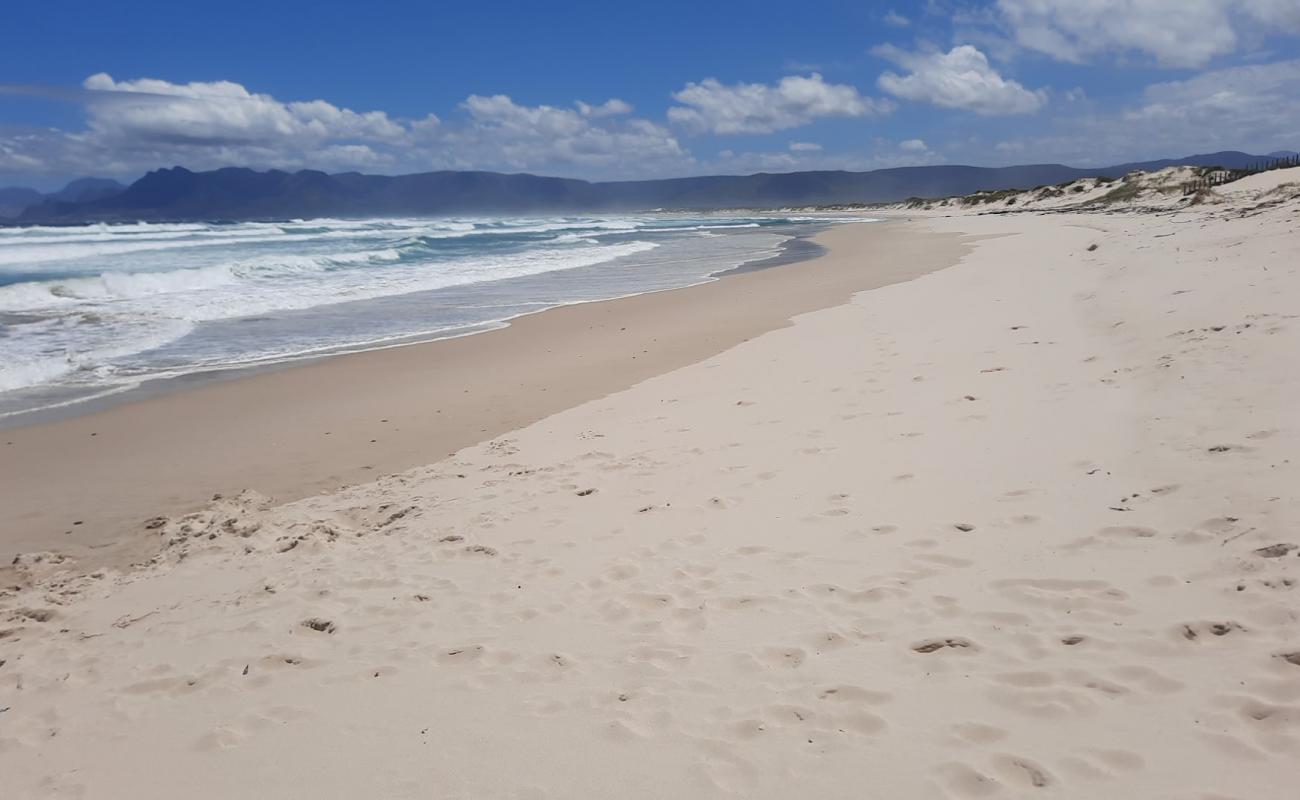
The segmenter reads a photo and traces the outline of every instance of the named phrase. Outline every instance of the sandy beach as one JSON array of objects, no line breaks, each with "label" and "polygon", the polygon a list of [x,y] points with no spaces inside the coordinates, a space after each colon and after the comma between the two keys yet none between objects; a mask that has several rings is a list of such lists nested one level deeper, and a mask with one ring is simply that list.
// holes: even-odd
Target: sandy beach
[{"label": "sandy beach", "polygon": [[956,234],[926,235],[896,223],[870,223],[826,232],[824,241],[837,247],[832,257],[724,276],[713,283],[555,309],[515,319],[508,327],[467,337],[325,359],[305,365],[215,382],[49,423],[0,430],[0,565],[22,552],[55,548],[92,565],[124,565],[151,554],[138,535],[152,516],[195,511],[215,493],[233,493],[252,485],[284,502],[430,463],[466,447],[715,354],[769,330],[788,325],[791,316],[845,302],[853,293],[904,280],[955,263],[965,249]]},{"label": "sandy beach", "polygon": [[0,767],[6,797],[877,798],[1251,798],[1288,796],[1300,762],[1300,534],[1297,530],[1300,436],[1300,200],[1271,177],[1213,204],[1097,212],[977,215],[942,209],[822,233],[827,256],[691,288],[544,312],[487,335],[335,359],[176,392],[68,420],[2,431],[1,548],[11,564],[0,597]]}]

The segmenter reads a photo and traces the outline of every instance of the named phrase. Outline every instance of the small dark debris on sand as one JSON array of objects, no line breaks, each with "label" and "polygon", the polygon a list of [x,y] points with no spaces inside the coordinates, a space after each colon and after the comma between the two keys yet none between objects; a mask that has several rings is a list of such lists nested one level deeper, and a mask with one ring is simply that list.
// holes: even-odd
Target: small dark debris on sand
[{"label": "small dark debris on sand", "polygon": [[1264,558],[1276,558],[1284,556],[1293,551],[1300,549],[1300,546],[1290,543],[1279,543],[1254,550],[1254,554]]},{"label": "small dark debris on sand", "polygon": [[933,639],[913,645],[912,649],[916,652],[925,654],[932,653],[947,648],[970,648],[974,646],[970,640],[958,637],[951,638]]},{"label": "small dark debris on sand", "polygon": [[302,622],[303,626],[318,632],[333,634],[337,629],[334,623],[329,620],[318,618],[311,618]]}]

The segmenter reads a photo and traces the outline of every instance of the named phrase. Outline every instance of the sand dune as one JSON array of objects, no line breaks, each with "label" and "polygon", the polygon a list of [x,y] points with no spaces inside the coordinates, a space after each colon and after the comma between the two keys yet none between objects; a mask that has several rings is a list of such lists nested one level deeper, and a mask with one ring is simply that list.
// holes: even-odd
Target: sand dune
[{"label": "sand dune", "polygon": [[1266,171],[1190,194],[1184,191],[1185,186],[1217,172],[1206,168],[1179,166],[1153,172],[1135,171],[1115,180],[1104,178],[1085,178],[1061,184],[1024,190],[987,191],[965,196],[934,199],[916,199],[883,207],[893,211],[915,215],[966,213],[1017,213],[1025,211],[1082,212],[1165,211],[1183,210],[1202,204],[1227,204],[1232,210],[1262,203],[1273,204],[1284,203],[1300,197],[1300,168]]},{"label": "sand dune", "polygon": [[1275,170],[1255,174],[1223,186],[1223,191],[1234,194],[1245,194],[1271,191],[1286,186],[1300,185],[1300,167]]},{"label": "sand dune", "polygon": [[[1251,798],[1288,796],[1300,761],[1300,542],[1296,514],[1300,443],[1300,241],[1295,201],[1247,213],[1217,205],[1164,214],[958,216],[905,222],[916,230],[962,234],[973,250],[953,268],[865,293],[699,362],[557,414],[431,465],[281,506],[252,491],[215,500],[202,512],[150,523],[163,549],[146,569],[79,575],[53,555],[20,557],[20,585],[0,596],[0,770],[13,797],[1038,797]],[[846,227],[823,236],[832,252],[846,253],[859,235]]]}]

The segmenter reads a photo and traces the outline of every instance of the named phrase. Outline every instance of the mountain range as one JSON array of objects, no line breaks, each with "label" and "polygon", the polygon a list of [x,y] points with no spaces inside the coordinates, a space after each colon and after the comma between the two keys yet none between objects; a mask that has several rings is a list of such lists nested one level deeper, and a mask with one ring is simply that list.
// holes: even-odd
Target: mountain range
[{"label": "mountain range", "polygon": [[1243,168],[1284,154],[1261,156],[1234,151],[1092,168],[1045,164],[991,168],[947,165],[889,168],[864,172],[820,171],[606,182],[477,171],[443,171],[394,176],[278,170],[260,171],[235,167],[199,172],[177,167],[152,171],[127,187],[106,179],[81,179],[48,196],[23,188],[0,189],[0,217],[17,224],[69,224],[98,221],[242,220],[332,217],[649,210],[657,208],[702,209],[894,202],[912,197],[946,197],[984,190],[1021,189],[1096,176],[1119,177],[1134,170],[1153,170],[1180,165]]},{"label": "mountain range", "polygon": [[99,178],[81,178],[72,181],[57,192],[44,194],[33,189],[22,187],[0,188],[0,219],[20,216],[27,208],[48,202],[55,203],[80,204],[112,196],[118,194],[127,188],[116,180]]}]

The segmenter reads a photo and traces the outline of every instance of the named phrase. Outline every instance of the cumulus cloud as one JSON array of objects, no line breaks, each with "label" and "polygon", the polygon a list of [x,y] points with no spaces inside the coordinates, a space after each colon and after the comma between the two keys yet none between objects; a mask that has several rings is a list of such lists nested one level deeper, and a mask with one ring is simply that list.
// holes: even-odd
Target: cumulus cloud
[{"label": "cumulus cloud", "polygon": [[601,125],[593,123],[592,117],[623,115],[631,108],[620,101],[613,107],[607,102],[602,113],[588,113],[580,104],[577,111],[545,105],[535,106],[518,105],[507,95],[482,96],[472,95],[462,104],[472,120],[466,129],[445,132],[444,141],[456,158],[466,162],[523,169],[544,165],[610,166],[625,160],[635,160],[641,167],[684,163],[689,157],[675,137],[665,127],[643,119],[632,119]]},{"label": "cumulus cloud", "polygon": [[796,142],[789,142],[788,149],[793,152],[817,152],[823,149],[821,144],[810,142]]},{"label": "cumulus cloud", "polygon": [[1241,0],[1239,7],[1247,14],[1266,25],[1276,26],[1282,31],[1295,34],[1300,32],[1300,3],[1295,0]]},{"label": "cumulus cloud", "polygon": [[902,28],[910,27],[910,20],[906,17],[893,10],[889,10],[883,17],[884,22],[891,27]]},{"label": "cumulus cloud", "polygon": [[1054,160],[1079,164],[1103,164],[1123,160],[1139,160],[1229,149],[1260,153],[1296,148],[1300,123],[1300,105],[1294,101],[1300,94],[1300,59],[1265,64],[1237,66],[1203,73],[1185,80],[1159,83],[1146,87],[1139,101],[1125,108],[1082,116],[1067,116],[1057,121],[1059,132],[1003,141],[995,148],[1009,160]]},{"label": "cumulus cloud", "polygon": [[96,174],[125,176],[174,163],[201,170],[237,164],[262,168],[383,169],[400,162],[399,153],[417,149],[432,140],[442,123],[432,114],[417,120],[398,120],[381,111],[358,112],[320,100],[286,102],[229,81],[178,83],[155,79],[118,80],[104,72],[87,77],[80,91],[58,90],[50,96],[81,103],[85,114],[84,130],[0,128],[0,170],[17,174]]},{"label": "cumulus cloud", "polygon": [[698,166],[702,171],[732,174],[761,171],[784,172],[810,170],[835,170],[864,171],[887,168],[940,164],[946,161],[945,157],[918,139],[901,142],[877,137],[865,142],[858,148],[845,152],[833,152],[820,149],[796,149],[789,146],[786,151],[754,151],[736,152],[728,149],[720,151],[714,159],[702,160]]},{"label": "cumulus cloud", "polygon": [[1097,54],[1135,52],[1154,58],[1158,64],[1171,67],[1200,67],[1212,59],[1238,50],[1243,35],[1255,35],[1271,32],[1300,32],[1300,3],[1295,0],[998,0],[997,6],[1018,44],[1067,62],[1082,62]]},{"label": "cumulus cloud", "polygon": [[632,113],[634,107],[620,99],[612,98],[599,105],[591,105],[579,100],[575,104],[583,116],[590,117],[599,117],[623,115]]},{"label": "cumulus cloud", "polygon": [[578,101],[570,108],[519,105],[506,95],[469,96],[451,121],[430,114],[420,119],[398,119],[380,111],[358,112],[320,100],[286,102],[229,81],[177,83],[154,79],[119,80],[102,73],[86,78],[81,94],[68,93],[85,108],[86,122],[84,130],[0,127],[0,171],[12,174],[101,174],[125,176],[174,163],[198,170],[233,165],[261,168],[408,171],[449,168],[532,170],[601,176],[640,176],[661,171],[680,171],[693,162],[667,127],[631,116],[632,106],[616,97],[596,105]]},{"label": "cumulus cloud", "polygon": [[889,44],[877,48],[872,52],[897,64],[909,72],[905,76],[886,70],[877,81],[882,90],[901,98],[949,108],[968,110],[984,115],[1026,114],[1036,111],[1047,101],[1045,90],[1029,90],[1018,82],[1004,78],[993,69],[985,55],[975,47],[968,45],[957,46],[948,52],[907,52]]},{"label": "cumulus cloud", "polygon": [[353,139],[398,142],[406,138],[406,130],[381,111],[358,113],[321,100],[285,103],[265,94],[254,93],[239,84],[227,81],[178,84],[152,79],[118,81],[103,72],[87,78],[82,85],[89,93],[88,111],[90,128],[101,136],[140,142],[207,144],[263,143],[306,138],[316,142],[343,139]]},{"label": "cumulus cloud", "polygon": [[1225,146],[1254,146],[1261,149],[1294,148],[1300,135],[1300,105],[1295,101],[1300,95],[1300,59],[1269,64],[1241,66],[1206,72],[1186,80],[1154,84],[1145,90],[1141,104],[1122,113],[1122,119],[1147,141],[1216,143]]},{"label": "cumulus cloud", "polygon": [[760,134],[802,126],[820,117],[853,117],[887,113],[893,108],[890,102],[862,96],[853,86],[826,83],[820,74],[814,72],[808,76],[787,76],[774,85],[751,83],[724,84],[712,78],[690,83],[672,96],[680,105],[668,109],[668,119],[691,132],[725,134]]}]

